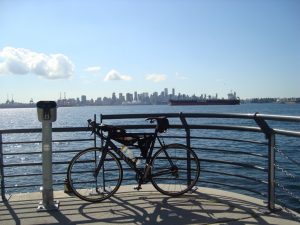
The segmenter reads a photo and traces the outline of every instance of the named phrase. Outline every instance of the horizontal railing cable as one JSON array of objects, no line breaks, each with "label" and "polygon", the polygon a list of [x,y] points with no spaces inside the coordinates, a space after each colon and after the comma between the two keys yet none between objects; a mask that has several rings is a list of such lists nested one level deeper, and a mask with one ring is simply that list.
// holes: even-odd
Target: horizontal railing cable
[{"label": "horizontal railing cable", "polygon": [[205,151],[217,152],[221,152],[227,154],[225,153],[236,154],[245,155],[259,157],[264,158],[268,158],[268,156],[263,154],[248,152],[235,150],[221,149],[214,148],[202,147],[193,147],[193,150],[198,151],[198,150]]}]

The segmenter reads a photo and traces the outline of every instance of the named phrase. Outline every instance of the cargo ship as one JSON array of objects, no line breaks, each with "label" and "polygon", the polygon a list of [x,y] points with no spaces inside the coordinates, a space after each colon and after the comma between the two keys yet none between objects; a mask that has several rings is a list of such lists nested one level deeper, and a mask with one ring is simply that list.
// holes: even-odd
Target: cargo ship
[{"label": "cargo ship", "polygon": [[204,98],[188,99],[170,99],[169,101],[169,105],[173,106],[180,105],[239,105],[240,103],[240,99],[237,97],[235,92],[233,93],[229,93],[228,95],[228,99],[209,98],[209,99]]}]

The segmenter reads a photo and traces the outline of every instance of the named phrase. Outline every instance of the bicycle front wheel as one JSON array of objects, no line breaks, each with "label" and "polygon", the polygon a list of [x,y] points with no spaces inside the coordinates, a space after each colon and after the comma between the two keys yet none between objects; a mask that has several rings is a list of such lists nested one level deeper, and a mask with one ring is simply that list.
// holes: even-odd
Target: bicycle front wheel
[{"label": "bicycle front wheel", "polygon": [[93,202],[99,202],[104,200],[112,196],[118,189],[120,187],[123,175],[123,171],[120,162],[112,152],[107,152],[104,162],[97,176],[94,175],[96,169],[99,163],[101,157],[103,153],[103,149],[99,148],[89,148],[78,153],[71,161],[68,168],[67,175],[68,181],[73,192],[77,197],[86,201]]},{"label": "bicycle front wheel", "polygon": [[171,144],[163,147],[155,153],[152,160],[151,179],[152,184],[157,190],[163,194],[171,196],[176,196],[184,194],[188,191],[195,185],[198,180],[200,173],[200,163],[198,158],[194,151],[184,145],[178,144]]}]

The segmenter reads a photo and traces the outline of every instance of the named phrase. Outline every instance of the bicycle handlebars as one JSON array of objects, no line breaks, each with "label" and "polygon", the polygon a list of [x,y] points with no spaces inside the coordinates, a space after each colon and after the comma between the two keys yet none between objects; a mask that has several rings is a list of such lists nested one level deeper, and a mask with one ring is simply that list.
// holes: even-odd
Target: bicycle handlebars
[{"label": "bicycle handlebars", "polygon": [[99,133],[100,130],[106,132],[107,132],[111,135],[121,135],[126,133],[125,129],[116,126],[103,124],[96,123],[96,121],[92,121],[90,118],[88,121],[87,119],[88,124],[88,128],[91,127],[92,129],[92,133]]}]

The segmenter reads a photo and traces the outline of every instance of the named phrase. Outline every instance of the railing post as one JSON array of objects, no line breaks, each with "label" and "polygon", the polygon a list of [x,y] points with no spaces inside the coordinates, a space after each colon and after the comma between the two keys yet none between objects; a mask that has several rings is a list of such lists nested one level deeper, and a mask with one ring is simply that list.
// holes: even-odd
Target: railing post
[{"label": "railing post", "polygon": [[[94,134],[94,146],[96,149],[97,145],[97,136],[95,132]],[[96,121],[96,114],[94,114],[94,121]],[[102,145],[101,146],[102,148]]]},{"label": "railing post", "polygon": [[254,114],[254,119],[255,121],[264,133],[266,137],[267,140],[268,138],[268,209],[271,211],[275,209],[275,158],[275,134],[274,130],[270,127],[264,119],[260,117],[257,117],[257,113]]},{"label": "railing post", "polygon": [[186,120],[182,113],[180,113],[180,119],[183,125],[186,132],[186,144],[190,149],[191,144],[190,143],[190,130],[189,128]]},{"label": "railing post", "polygon": [[[191,145],[190,140],[190,130],[189,128],[186,120],[182,113],[180,113],[180,119],[185,129],[186,133],[186,144],[189,149]],[[187,185],[190,185],[191,181],[191,156],[189,152],[188,151],[187,156]]]},{"label": "railing post", "polygon": [[274,210],[275,208],[275,134],[273,133],[269,135],[268,136],[268,172],[268,206],[269,210]]},{"label": "railing post", "polygon": [[4,175],[4,165],[3,154],[2,137],[2,133],[0,133],[0,168],[1,184],[1,193],[2,201],[7,201],[5,194],[5,190]]}]

